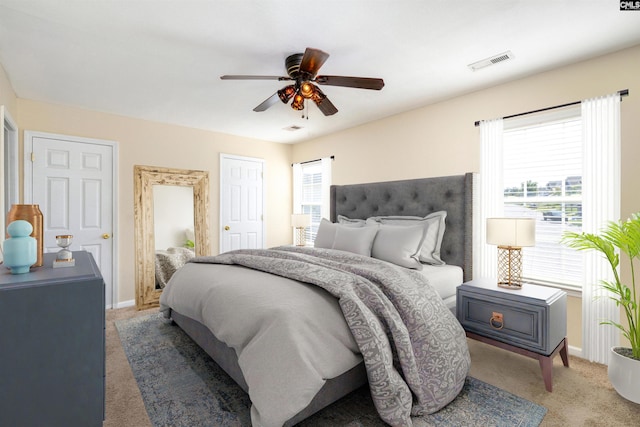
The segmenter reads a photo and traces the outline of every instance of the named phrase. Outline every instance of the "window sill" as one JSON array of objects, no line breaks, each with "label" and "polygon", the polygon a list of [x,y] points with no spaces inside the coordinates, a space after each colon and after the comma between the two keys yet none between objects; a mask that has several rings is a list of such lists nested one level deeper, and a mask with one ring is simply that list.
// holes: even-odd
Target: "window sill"
[{"label": "window sill", "polygon": [[582,289],[576,286],[566,284],[549,282],[542,282],[530,280],[523,279],[524,285],[525,287],[527,283],[558,289],[560,289],[566,292],[568,296],[579,298],[582,298]]}]

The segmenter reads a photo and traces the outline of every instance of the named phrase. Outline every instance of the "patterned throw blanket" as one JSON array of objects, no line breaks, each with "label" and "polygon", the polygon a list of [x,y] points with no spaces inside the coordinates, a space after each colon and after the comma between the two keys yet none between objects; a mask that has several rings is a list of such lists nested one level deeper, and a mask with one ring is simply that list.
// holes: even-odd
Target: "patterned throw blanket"
[{"label": "patterned throw blanket", "polygon": [[190,259],[196,255],[193,250],[187,248],[171,247],[166,250],[156,250],[155,263],[155,273],[157,288],[164,289],[167,283],[176,271],[186,263]]},{"label": "patterned throw blanket", "polygon": [[234,264],[313,284],[324,289],[337,298],[346,320],[364,358],[372,397],[379,414],[384,421],[394,426],[412,426],[411,417],[432,413],[444,407],[456,397],[462,388],[470,367],[470,359],[464,330],[436,292],[420,274],[385,262],[341,251],[301,247],[283,247],[263,250],[238,250],[211,257],[196,257],[189,262]]}]

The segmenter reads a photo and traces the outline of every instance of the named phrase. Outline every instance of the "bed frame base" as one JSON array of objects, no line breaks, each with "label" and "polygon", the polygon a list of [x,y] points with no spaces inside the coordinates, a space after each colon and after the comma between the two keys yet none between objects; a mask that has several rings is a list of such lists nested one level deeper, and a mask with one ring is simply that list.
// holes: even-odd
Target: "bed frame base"
[{"label": "bed frame base", "polygon": [[[238,363],[235,350],[216,338],[207,327],[195,320],[185,316],[171,309],[169,317],[196,342],[244,391],[248,393],[248,387]],[[367,384],[367,376],[364,361],[338,377],[327,380],[322,388],[315,396],[308,406],[286,422],[284,426],[289,427],[294,425],[350,393]]]}]

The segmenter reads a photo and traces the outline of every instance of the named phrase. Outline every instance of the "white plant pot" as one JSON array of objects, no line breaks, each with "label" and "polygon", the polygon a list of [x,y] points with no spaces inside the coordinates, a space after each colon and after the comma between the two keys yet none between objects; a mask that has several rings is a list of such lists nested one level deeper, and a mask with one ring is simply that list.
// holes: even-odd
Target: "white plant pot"
[{"label": "white plant pot", "polygon": [[614,350],[617,347],[612,347],[610,351],[611,355],[608,367],[608,377],[617,392],[626,399],[640,404],[640,360],[629,358],[619,354]]}]

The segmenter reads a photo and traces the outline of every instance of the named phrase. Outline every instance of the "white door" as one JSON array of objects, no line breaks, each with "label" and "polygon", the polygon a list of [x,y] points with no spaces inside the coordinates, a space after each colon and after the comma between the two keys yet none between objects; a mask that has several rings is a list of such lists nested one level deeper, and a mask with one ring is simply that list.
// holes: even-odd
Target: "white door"
[{"label": "white door", "polygon": [[[18,127],[4,106],[0,106],[0,207],[0,246],[5,238],[5,224],[6,220],[5,216],[13,204],[18,204],[19,200],[18,143]],[[0,250],[0,262],[2,259],[2,255]]]},{"label": "white door", "polygon": [[237,249],[264,248],[264,220],[263,216],[264,206],[263,196],[264,192],[263,183],[264,160],[260,159],[221,154],[220,161],[221,181],[220,196],[220,253]]},{"label": "white door", "polygon": [[111,308],[114,303],[114,258],[115,241],[114,187],[115,142],[104,141],[32,132],[25,132],[25,203],[38,204],[44,216],[44,252],[57,252],[60,248],[56,245],[55,236],[63,234],[73,234],[72,250],[84,250],[91,252],[101,272],[106,285],[105,296],[106,307]]}]

